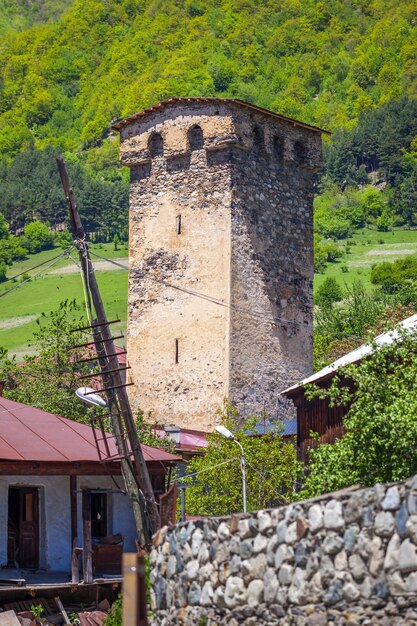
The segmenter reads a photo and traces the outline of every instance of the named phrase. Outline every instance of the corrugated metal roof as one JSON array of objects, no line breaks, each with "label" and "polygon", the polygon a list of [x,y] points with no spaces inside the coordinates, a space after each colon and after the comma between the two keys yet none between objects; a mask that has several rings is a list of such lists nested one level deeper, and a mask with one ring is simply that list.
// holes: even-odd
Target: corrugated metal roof
[{"label": "corrugated metal roof", "polygon": [[[246,431],[247,436],[260,435],[265,435],[277,431],[277,421],[268,421],[259,423],[253,428]],[[297,434],[297,421],[294,417],[294,419],[290,419],[282,420],[282,430],[278,433],[282,436],[291,436]]]},{"label": "corrugated metal roof", "polygon": [[364,344],[347,354],[338,359],[331,364],[327,366],[296,384],[282,391],[280,395],[288,395],[309,383],[317,382],[331,376],[340,368],[346,365],[352,364],[357,362],[374,351],[374,345],[376,343],[376,349],[384,345],[389,345],[398,340],[401,335],[401,331],[413,332],[417,330],[417,315],[413,315],[400,323],[396,329],[389,331],[378,336],[374,339],[374,344],[370,344]]},{"label": "corrugated metal roof", "polygon": [[[98,462],[99,459],[94,440],[92,429],[89,425],[79,423],[0,396],[0,460],[59,462],[68,462],[83,461]],[[174,462],[181,459],[159,448],[142,445],[143,454],[146,462]],[[117,451],[113,436],[109,434],[108,441],[111,455],[116,455]],[[102,438],[101,432],[97,431],[98,439]],[[103,443],[103,457],[105,455]]]},{"label": "corrugated metal roof", "polygon": [[227,103],[237,105],[241,107],[259,112],[307,129],[317,132],[331,135],[330,131],[325,130],[315,126],[307,124],[298,120],[282,115],[261,107],[252,104],[239,99],[206,97],[172,97],[156,104],[130,116],[116,122],[112,124],[111,128],[118,131],[130,123],[138,119],[143,118],[151,113],[166,107],[166,106],[177,103],[222,103]]},{"label": "corrugated metal roof", "polygon": [[[199,450],[208,446],[207,436],[206,432],[181,427],[179,435],[180,448],[188,451],[193,450]],[[165,430],[159,428],[155,430],[156,434],[163,439],[168,435]]]}]

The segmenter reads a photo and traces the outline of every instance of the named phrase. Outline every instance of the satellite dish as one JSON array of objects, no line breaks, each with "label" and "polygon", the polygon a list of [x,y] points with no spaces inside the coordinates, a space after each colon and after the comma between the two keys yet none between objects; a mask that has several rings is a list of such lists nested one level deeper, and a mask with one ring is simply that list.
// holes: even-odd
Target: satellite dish
[{"label": "satellite dish", "polygon": [[84,386],[77,389],[75,393],[77,397],[85,403],[100,407],[107,407],[108,405],[105,399],[100,396],[99,394],[95,393],[95,390],[89,387]]}]

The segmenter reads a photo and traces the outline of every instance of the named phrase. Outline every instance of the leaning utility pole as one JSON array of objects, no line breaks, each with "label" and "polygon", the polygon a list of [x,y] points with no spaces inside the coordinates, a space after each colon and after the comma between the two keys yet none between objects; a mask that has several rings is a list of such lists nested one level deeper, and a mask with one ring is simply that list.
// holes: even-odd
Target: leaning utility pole
[{"label": "leaning utility pole", "polygon": [[160,523],[157,507],[147,467],[144,458],[126,390],[126,386],[119,373],[124,369],[119,364],[115,347],[103,305],[85,237],[84,231],[76,204],[74,194],[69,182],[68,172],[63,157],[57,157],[57,164],[67,201],[73,232],[75,238],[74,245],[78,251],[84,278],[88,308],[95,311],[95,317],[87,328],[91,330],[97,354],[97,359],[103,379],[103,391],[106,395],[111,419],[112,429],[121,462],[122,475],[132,504],[139,544],[147,545],[158,528]]}]

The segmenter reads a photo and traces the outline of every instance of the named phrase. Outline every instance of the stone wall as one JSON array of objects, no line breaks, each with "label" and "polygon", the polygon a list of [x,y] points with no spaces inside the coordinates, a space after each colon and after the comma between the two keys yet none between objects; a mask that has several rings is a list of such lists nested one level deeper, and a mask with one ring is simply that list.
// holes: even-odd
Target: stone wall
[{"label": "stone wall", "polygon": [[121,131],[121,161],[131,168],[130,220],[130,267],[128,313],[128,346],[132,404],[152,413],[159,422],[212,431],[216,412],[227,396],[245,415],[267,411],[270,416],[283,415],[277,408],[277,392],[312,372],[312,285],[313,267],[312,244],[312,206],[313,174],[321,165],[321,136],[317,129],[226,100],[215,99],[183,100],[144,112],[117,126]]},{"label": "stone wall", "polygon": [[254,626],[266,624],[285,626],[339,626],[375,625],[384,626],[417,625],[417,476],[402,483],[365,489],[350,489],[277,509],[224,518],[207,518],[162,529],[155,538],[155,546],[151,554],[152,599],[155,613],[152,624],[162,626],[181,624],[187,626],[236,625]]}]

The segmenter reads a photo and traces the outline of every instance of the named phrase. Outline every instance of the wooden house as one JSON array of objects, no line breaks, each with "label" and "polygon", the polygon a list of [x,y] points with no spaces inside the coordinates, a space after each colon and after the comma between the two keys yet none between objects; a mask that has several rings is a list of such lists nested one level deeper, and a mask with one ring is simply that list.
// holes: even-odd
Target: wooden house
[{"label": "wooden house", "polygon": [[417,315],[413,315],[400,323],[397,329],[377,336],[372,343],[365,344],[338,359],[331,364],[309,376],[300,382],[284,390],[281,394],[292,401],[296,408],[297,414],[297,445],[300,459],[304,462],[308,461],[308,449],[317,443],[311,436],[312,432],[319,434],[321,443],[332,443],[343,435],[343,418],[349,410],[348,406],[338,407],[330,407],[327,399],[314,398],[310,400],[306,399],[305,390],[306,385],[313,384],[325,388],[329,387],[334,376],[343,366],[358,363],[372,353],[378,347],[392,343],[400,339],[402,331],[413,332],[417,331]]}]

